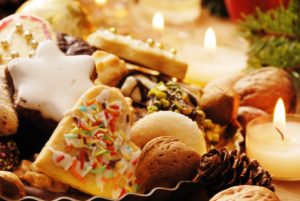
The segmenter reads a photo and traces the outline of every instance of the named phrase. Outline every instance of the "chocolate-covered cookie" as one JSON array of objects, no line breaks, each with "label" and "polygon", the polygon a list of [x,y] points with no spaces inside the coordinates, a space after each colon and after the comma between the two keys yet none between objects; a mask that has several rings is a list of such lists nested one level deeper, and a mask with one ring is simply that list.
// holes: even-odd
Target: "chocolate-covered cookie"
[{"label": "chocolate-covered cookie", "polygon": [[67,34],[61,33],[57,33],[57,42],[60,49],[62,51],[67,55],[91,55],[97,50],[96,48],[91,46],[86,42],[83,40],[79,38],[74,37]]}]

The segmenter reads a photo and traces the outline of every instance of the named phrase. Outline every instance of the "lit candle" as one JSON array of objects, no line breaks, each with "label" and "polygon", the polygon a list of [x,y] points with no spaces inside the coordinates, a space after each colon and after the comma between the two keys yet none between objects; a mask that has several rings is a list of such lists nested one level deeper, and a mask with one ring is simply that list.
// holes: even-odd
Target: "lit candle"
[{"label": "lit candle", "polygon": [[186,77],[187,81],[191,82],[195,84],[203,85],[216,78],[220,76],[229,75],[237,73],[246,68],[246,64],[247,58],[245,53],[238,50],[232,49],[228,47],[220,46],[217,45],[217,41],[214,30],[212,28],[208,28],[205,34],[204,39],[204,46],[197,44],[190,44],[183,46],[180,50],[178,55],[181,60],[186,61],[189,65],[188,71]]},{"label": "lit candle", "polygon": [[205,54],[215,54],[216,49],[217,45],[216,37],[213,29],[212,28],[208,28],[206,31],[204,38],[204,44],[205,50],[207,53]]},{"label": "lit candle", "polygon": [[95,0],[95,2],[97,5],[102,7],[106,5],[107,1],[108,0]]},{"label": "lit candle", "polygon": [[152,22],[152,28],[155,34],[155,38],[158,39],[160,39],[164,30],[165,25],[164,18],[162,14],[158,12],[157,12],[153,15]]},{"label": "lit candle", "polygon": [[275,179],[284,180],[299,180],[300,178],[300,116],[291,114],[286,116],[284,106],[282,99],[279,99],[276,105],[272,122],[272,116],[266,116],[255,119],[248,124],[246,136],[246,151],[248,156],[259,161],[262,167],[269,171],[273,175]]},{"label": "lit candle", "polygon": [[137,16],[141,17],[146,16],[144,17],[148,18],[152,17],[155,12],[159,12],[163,14],[165,18],[167,23],[177,25],[183,24],[191,22],[195,20],[200,16],[201,12],[201,1],[199,0],[175,0],[177,1],[171,0],[141,0],[139,1],[138,2],[138,7],[137,11],[139,15]]}]

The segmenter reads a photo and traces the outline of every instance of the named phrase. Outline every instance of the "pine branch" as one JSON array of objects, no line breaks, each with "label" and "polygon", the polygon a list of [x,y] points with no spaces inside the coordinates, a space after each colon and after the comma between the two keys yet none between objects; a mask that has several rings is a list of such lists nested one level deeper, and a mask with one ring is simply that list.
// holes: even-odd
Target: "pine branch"
[{"label": "pine branch", "polygon": [[256,68],[258,67],[271,66],[282,68],[290,72],[299,71],[300,65],[300,0],[291,0],[288,9],[281,6],[277,9],[264,12],[258,9],[255,15],[245,17],[243,21],[240,22],[240,29],[244,37],[249,41],[250,47],[248,53],[248,66]]}]

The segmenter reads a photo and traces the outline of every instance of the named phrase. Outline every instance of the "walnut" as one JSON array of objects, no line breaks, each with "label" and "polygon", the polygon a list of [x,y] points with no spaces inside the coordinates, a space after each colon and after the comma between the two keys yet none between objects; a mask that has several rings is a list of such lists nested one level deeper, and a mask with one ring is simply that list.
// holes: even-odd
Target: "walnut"
[{"label": "walnut", "polygon": [[271,114],[274,110],[277,100],[281,97],[285,103],[286,111],[290,113],[295,112],[296,108],[297,99],[295,86],[293,84],[291,76],[285,71],[281,69],[273,67],[267,67],[258,69],[251,72],[237,81],[234,86],[234,88],[240,97],[240,106],[249,106],[261,109]]},{"label": "walnut", "polygon": [[206,114],[207,118],[211,119],[214,123],[219,123],[217,124],[225,125],[229,123],[236,117],[238,105],[239,105],[239,99],[237,95],[234,90],[233,90],[228,86],[224,85],[217,83],[219,84],[208,85],[208,86],[204,88],[204,92],[200,100],[200,107],[204,112]]}]

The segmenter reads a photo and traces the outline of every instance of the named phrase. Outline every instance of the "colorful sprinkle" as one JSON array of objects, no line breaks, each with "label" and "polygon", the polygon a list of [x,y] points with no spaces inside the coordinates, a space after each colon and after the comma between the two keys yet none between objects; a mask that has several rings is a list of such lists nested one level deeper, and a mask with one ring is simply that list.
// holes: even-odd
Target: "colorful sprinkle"
[{"label": "colorful sprinkle", "polygon": [[[122,108],[122,101],[107,102],[109,95],[106,91],[105,94],[100,94],[96,99],[88,100],[88,101],[83,97],[84,104],[78,107],[74,116],[72,116],[74,122],[70,133],[66,133],[64,136],[66,147],[65,151],[71,156],[75,158],[70,161],[69,170],[75,177],[81,180],[89,173],[92,173],[96,175],[96,183],[99,188],[103,188],[104,183],[111,181],[114,182],[115,193],[122,195],[129,191],[133,190],[131,187],[135,180],[133,167],[137,164],[137,156],[132,147],[128,146],[129,140],[125,133],[117,128],[117,123],[120,119]],[[61,166],[60,162],[64,163],[65,156],[56,155],[56,164]],[[126,122],[129,123],[129,115],[126,115]]]}]

